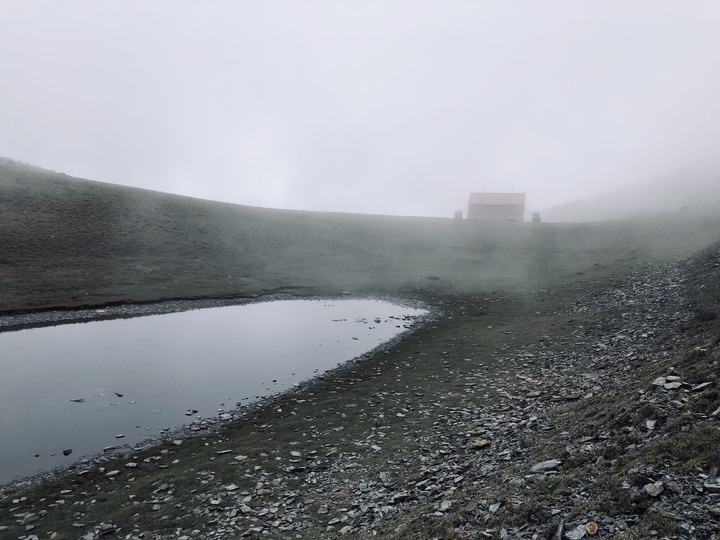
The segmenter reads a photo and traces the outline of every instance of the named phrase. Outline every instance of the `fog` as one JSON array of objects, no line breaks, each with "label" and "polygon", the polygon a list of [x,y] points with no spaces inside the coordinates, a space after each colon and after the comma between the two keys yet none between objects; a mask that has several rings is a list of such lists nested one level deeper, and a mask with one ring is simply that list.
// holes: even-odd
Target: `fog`
[{"label": "fog", "polygon": [[720,135],[720,7],[715,1],[499,2],[335,1],[273,2],[137,2],[5,0],[0,25],[0,155],[80,177],[210,199],[275,208],[448,217],[466,206],[470,191],[526,191],[528,210],[540,210],[680,173],[679,189],[695,180],[693,171],[702,170],[703,186],[720,177],[714,155]]}]

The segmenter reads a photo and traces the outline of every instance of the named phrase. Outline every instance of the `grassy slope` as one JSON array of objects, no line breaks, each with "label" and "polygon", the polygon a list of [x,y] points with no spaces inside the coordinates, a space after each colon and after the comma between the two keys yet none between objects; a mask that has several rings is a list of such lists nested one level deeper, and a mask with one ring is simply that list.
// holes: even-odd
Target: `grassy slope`
[{"label": "grassy slope", "polygon": [[77,179],[0,159],[0,283],[0,311],[103,303],[110,301],[257,294],[283,287],[307,287],[320,292],[387,290],[428,285],[428,276],[439,277],[443,287],[458,291],[472,291],[501,286],[536,286],[602,265],[626,264],[638,260],[687,254],[714,240],[720,219],[694,218],[678,214],[659,219],[588,225],[488,224],[455,220],[269,210],[187,198]]},{"label": "grassy slope", "polygon": [[[551,314],[571,301],[577,289],[614,283],[608,274],[621,278],[628,268],[661,258],[678,259],[717,239],[719,219],[714,216],[667,215],[660,219],[579,225],[503,226],[446,220],[273,211],[195,200],[77,180],[0,161],[0,202],[3,249],[0,255],[0,278],[3,284],[0,310],[188,296],[257,293],[283,287],[310,287],[316,292],[379,290],[416,295],[444,306],[447,317],[397,344],[387,355],[378,354],[294,396],[282,397],[276,406],[293,414],[277,414],[275,407],[262,409],[218,436],[190,439],[179,448],[169,446],[170,456],[181,459],[175,468],[158,470],[148,465],[131,481],[113,484],[96,471],[83,478],[74,476],[41,485],[20,505],[0,499],[0,524],[11,523],[10,513],[39,511],[66,489],[81,493],[73,504],[55,506],[35,531],[61,530],[73,537],[79,514],[88,525],[107,519],[124,527],[155,529],[201,526],[185,509],[194,504],[200,470],[215,470],[219,484],[255,482],[238,475],[231,458],[227,464],[212,453],[217,447],[241,448],[251,461],[267,467],[292,444],[303,452],[337,446],[341,453],[357,451],[353,441],[371,434],[378,408],[387,412],[387,433],[382,452],[362,457],[365,467],[419,451],[424,431],[435,429],[429,420],[411,415],[407,425],[394,416],[398,406],[421,412],[424,408],[461,406],[465,390],[459,382],[469,373],[468,357],[482,362],[496,350],[531,343],[549,334],[564,342],[562,321],[555,321]],[[697,311],[717,312],[719,289],[707,286],[718,280],[717,248],[689,268]],[[127,497],[131,492],[143,501],[163,482],[176,484],[175,505],[156,513],[141,511]],[[641,406],[635,392],[597,404],[600,410],[633,412]],[[565,425],[558,414],[559,431],[603,430],[597,418]],[[552,290],[540,295],[518,293],[541,286]],[[400,519],[424,526],[423,517],[410,515]],[[138,455],[138,460],[158,454],[156,447]],[[539,448],[557,443],[549,437],[536,442]],[[485,292],[496,287],[507,291],[499,296]],[[332,428],[339,421],[347,428],[338,434]],[[488,361],[488,381],[497,367]],[[568,417],[583,418],[580,409]],[[398,522],[390,520],[388,533]]]}]

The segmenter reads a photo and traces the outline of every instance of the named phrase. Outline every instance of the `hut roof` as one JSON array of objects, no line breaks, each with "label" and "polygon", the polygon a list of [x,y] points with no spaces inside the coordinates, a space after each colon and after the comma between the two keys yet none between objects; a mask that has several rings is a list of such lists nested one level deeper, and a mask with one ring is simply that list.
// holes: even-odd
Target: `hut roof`
[{"label": "hut roof", "polygon": [[524,207],[525,203],[525,193],[481,193],[470,193],[469,205],[515,206],[520,206]]}]

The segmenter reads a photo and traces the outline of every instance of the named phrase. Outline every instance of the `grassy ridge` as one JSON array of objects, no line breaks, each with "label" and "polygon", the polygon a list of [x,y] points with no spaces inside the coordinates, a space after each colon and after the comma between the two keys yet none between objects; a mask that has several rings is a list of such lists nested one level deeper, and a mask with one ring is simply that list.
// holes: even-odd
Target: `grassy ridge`
[{"label": "grassy ridge", "polygon": [[0,311],[94,304],[116,301],[144,301],[168,298],[258,294],[284,287],[308,288],[317,292],[383,292],[405,287],[426,287],[430,276],[441,278],[432,284],[454,291],[477,291],[488,287],[548,284],[597,267],[688,254],[714,240],[720,219],[676,214],[654,219],[587,225],[492,224],[432,218],[418,218],[271,210],[195,199],[77,179],[0,158],[0,236],[3,250],[0,254]]},{"label": "grassy ridge", "polygon": [[[555,531],[560,518],[549,514],[551,507],[562,506],[564,517],[579,522],[600,512],[613,517],[641,516],[620,538],[649,538],[652,531],[670,535],[679,527],[663,509],[665,501],[677,502],[696,492],[693,475],[717,461],[718,430],[709,414],[720,406],[717,388],[685,393],[679,406],[647,390],[655,377],[677,371],[689,385],[715,380],[720,352],[716,321],[720,311],[720,245],[715,245],[686,262],[679,278],[658,295],[680,283],[696,316],[676,335],[658,335],[658,348],[642,352],[631,370],[625,348],[616,348],[617,365],[610,365],[590,397],[559,406],[549,397],[587,389],[586,371],[602,371],[594,346],[628,330],[642,342],[649,297],[640,295],[631,308],[613,292],[652,287],[652,276],[631,272],[648,262],[679,259],[718,239],[720,220],[716,215],[667,214],[641,220],[577,225],[486,224],[452,220],[266,210],[193,199],[75,179],[0,159],[0,311],[183,297],[257,294],[281,288],[307,288],[310,293],[331,294],[341,290],[414,296],[442,308],[445,316],[388,348],[253,412],[218,432],[141,450],[89,470],[40,484],[0,490],[0,539],[27,535],[26,520],[40,537],[74,538],[112,522],[129,538],[172,538],[195,530],[215,534],[216,520],[231,522],[212,497],[229,498],[225,485],[236,484],[251,497],[253,512],[292,506],[303,538],[336,538],[339,530],[327,525],[348,513],[342,498],[357,499],[352,482],[378,482],[378,471],[392,469],[398,489],[410,491],[430,452],[449,452],[433,459],[441,470],[456,463],[465,478],[451,509],[437,517],[431,504],[410,503],[377,522],[382,536],[394,538],[466,538],[462,530],[482,529],[482,536],[501,535],[502,528]],[[494,416],[531,414],[536,406],[549,429],[537,430],[528,441]],[[640,492],[649,475],[667,474],[686,490],[682,496],[669,493],[657,502]],[[518,483],[532,463],[561,456],[564,470],[536,484]],[[267,528],[253,537],[284,538],[288,535],[252,513],[223,537],[231,538],[257,523]],[[487,423],[494,442],[485,455],[467,449],[468,439]],[[595,446],[591,457],[570,456],[567,443],[589,436]],[[290,474],[286,470],[290,448],[308,457],[308,470]],[[472,468],[484,455],[498,468],[490,477]],[[656,440],[646,439],[646,419],[658,419]],[[679,323],[675,307],[650,319]],[[693,517],[695,526],[709,528],[706,508]],[[517,452],[507,463],[496,457],[504,445]],[[629,311],[638,311],[638,326],[622,327]],[[596,456],[607,456],[611,463],[597,470]],[[483,510],[495,501],[504,503],[496,514]],[[585,311],[572,311],[577,300],[584,298]],[[632,493],[623,486],[628,480],[638,484]],[[668,355],[663,339],[677,347]],[[349,537],[368,537],[361,528]],[[578,362],[584,345],[586,365]],[[305,476],[319,481],[303,486]],[[451,478],[438,472],[437,482]],[[107,470],[121,471],[109,479]]]}]

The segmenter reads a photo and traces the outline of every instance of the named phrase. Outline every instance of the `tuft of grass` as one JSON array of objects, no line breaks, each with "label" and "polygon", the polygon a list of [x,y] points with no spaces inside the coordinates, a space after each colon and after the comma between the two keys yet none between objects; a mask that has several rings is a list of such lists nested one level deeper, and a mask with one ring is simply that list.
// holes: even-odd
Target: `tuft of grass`
[{"label": "tuft of grass", "polygon": [[661,510],[657,508],[653,507],[641,515],[641,522],[629,529],[618,534],[613,537],[622,540],[644,540],[650,538],[661,537],[667,537],[676,534],[677,530],[677,526],[675,521]]},{"label": "tuft of grass", "polygon": [[564,473],[560,473],[552,475],[547,475],[535,486],[535,491],[542,493],[550,497],[561,498],[565,497],[583,487],[582,482],[576,475]]},{"label": "tuft of grass", "polygon": [[622,487],[623,480],[620,475],[614,475],[600,476],[597,480],[594,489],[596,496],[596,509],[608,515],[624,515],[633,514],[636,509],[630,491]]},{"label": "tuft of grass", "polygon": [[460,540],[466,537],[462,533],[454,531],[458,524],[453,516],[444,516],[420,515],[412,518],[397,526],[387,537],[396,540],[415,540],[419,538],[432,538],[444,540]]},{"label": "tuft of grass", "polygon": [[646,403],[636,411],[634,415],[634,419],[636,423],[641,423],[649,419],[655,419],[662,414],[656,405],[652,403]]},{"label": "tuft of grass", "polygon": [[[706,421],[694,426],[688,422],[679,423],[690,418],[686,416],[678,418],[678,425],[673,425],[668,437],[652,441],[642,448],[641,453],[643,459],[650,463],[659,464],[669,462],[677,464],[680,471],[689,472],[698,467],[705,469],[720,462],[720,429],[712,423]],[[687,430],[683,431],[682,426],[688,426]],[[671,427],[669,422],[667,428]]]}]

